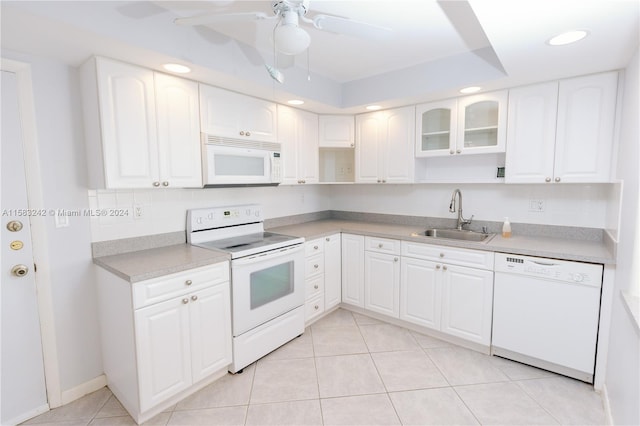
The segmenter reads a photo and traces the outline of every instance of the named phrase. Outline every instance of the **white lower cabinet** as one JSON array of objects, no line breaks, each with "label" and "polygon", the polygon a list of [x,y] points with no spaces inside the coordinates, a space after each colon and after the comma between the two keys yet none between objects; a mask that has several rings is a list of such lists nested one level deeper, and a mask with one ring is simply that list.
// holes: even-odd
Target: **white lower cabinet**
[{"label": "white lower cabinet", "polygon": [[328,310],[339,304],[341,300],[341,260],[340,233],[308,241],[305,244],[306,263],[305,270],[306,281],[305,290],[305,322],[309,324]]},{"label": "white lower cabinet", "polygon": [[[493,291],[493,253],[463,249],[455,249],[410,242],[402,242],[402,261],[400,295],[400,319],[439,331],[459,338],[486,346],[490,345]],[[466,264],[473,267],[461,266]]]},{"label": "white lower cabinet", "polygon": [[406,257],[402,257],[401,268],[400,316],[401,319],[426,327],[440,331],[441,313],[441,301],[442,284],[438,277],[440,266],[434,262],[425,260]]},{"label": "white lower cabinet", "polygon": [[130,283],[103,269],[98,267],[98,285],[104,369],[109,387],[136,422],[142,423],[164,409],[203,385],[226,373],[228,365],[232,362],[232,349],[229,270],[228,261],[212,265],[135,283]]},{"label": "white lower cabinet", "polygon": [[365,237],[364,274],[364,292],[365,296],[364,309],[384,314],[395,318],[399,318],[400,272],[400,241],[373,237]]},{"label": "white lower cabinet", "polygon": [[342,303],[356,306],[364,309],[364,272],[365,268],[364,253],[364,236],[360,235],[346,234],[342,234]]}]

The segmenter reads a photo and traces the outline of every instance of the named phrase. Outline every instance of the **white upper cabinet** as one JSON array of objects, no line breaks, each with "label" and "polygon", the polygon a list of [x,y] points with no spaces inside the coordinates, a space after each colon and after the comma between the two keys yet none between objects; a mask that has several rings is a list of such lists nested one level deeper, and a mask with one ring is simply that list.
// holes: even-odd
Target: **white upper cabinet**
[{"label": "white upper cabinet", "polygon": [[166,182],[173,187],[202,187],[202,170],[199,124],[199,111],[198,84],[192,81],[186,80],[163,74],[155,73],[155,86],[157,117],[160,175],[162,184]]},{"label": "white upper cabinet", "polygon": [[339,115],[321,115],[319,118],[319,146],[322,148],[351,148],[355,147],[355,133],[354,126],[355,122],[353,116]]},{"label": "white upper cabinet", "polygon": [[456,99],[452,99],[439,102],[419,105],[416,108],[416,156],[421,157],[449,155],[454,153],[457,141],[456,135],[457,129],[457,103]]},{"label": "white upper cabinet", "polygon": [[364,114],[356,116],[356,146],[355,150],[356,172],[356,183],[410,183],[414,181],[414,153],[415,111],[413,107],[400,108]]},{"label": "white upper cabinet", "polygon": [[509,97],[509,112],[508,143],[506,159],[505,182],[510,183],[608,182],[610,177],[617,91],[617,73],[611,72],[555,82],[545,83],[511,90]]},{"label": "white upper cabinet", "polygon": [[318,115],[281,105],[278,105],[278,129],[279,141],[282,145],[283,169],[282,184],[304,184],[317,183],[319,179],[318,129]]},{"label": "white upper cabinet", "polygon": [[238,139],[244,139],[256,141],[277,142],[277,109],[274,103],[214,87],[200,84],[200,110],[201,132],[220,137]]},{"label": "white upper cabinet", "polygon": [[495,153],[505,152],[507,91],[496,92],[420,105],[416,106],[416,145],[415,152],[417,157],[427,157],[466,154]]},{"label": "white upper cabinet", "polygon": [[558,109],[558,120],[556,132],[556,145],[554,167],[554,181],[567,183],[576,182],[610,182],[610,175],[615,121],[618,75],[616,71],[604,74],[594,75],[560,81],[559,86]]},{"label": "white upper cabinet", "polygon": [[135,66],[104,58],[93,58],[81,67],[81,79],[87,150],[91,187],[111,189],[165,187],[202,187],[202,182],[197,100],[198,96],[196,83]]}]

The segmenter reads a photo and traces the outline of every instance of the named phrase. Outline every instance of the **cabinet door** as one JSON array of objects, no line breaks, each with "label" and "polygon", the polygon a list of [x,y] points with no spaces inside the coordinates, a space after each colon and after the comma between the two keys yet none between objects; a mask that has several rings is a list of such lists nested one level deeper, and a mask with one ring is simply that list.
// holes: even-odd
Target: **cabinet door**
[{"label": "cabinet door", "polygon": [[151,188],[154,182],[159,181],[157,132],[156,123],[156,110],[154,90],[154,76],[153,71],[126,64],[97,57],[97,78],[100,116],[102,131],[103,152],[106,188]]},{"label": "cabinet door", "polygon": [[139,382],[140,411],[143,412],[164,401],[192,384],[191,367],[191,357],[189,325],[189,298],[185,296],[136,310],[134,315],[135,323],[136,348]]},{"label": "cabinet door", "polygon": [[224,368],[232,362],[232,345],[230,299],[229,283],[226,282],[189,295],[189,311],[190,317],[192,377],[194,383]]},{"label": "cabinet door", "polygon": [[342,260],[341,264],[342,274],[342,302],[364,308],[364,237],[360,235],[342,234]]},{"label": "cabinet door", "polygon": [[507,91],[496,92],[461,98],[458,101],[458,126],[456,148],[456,154],[468,154],[505,152],[507,117]]},{"label": "cabinet door", "polygon": [[441,305],[441,265],[434,262],[411,258],[403,257],[401,263],[400,319],[440,331]]},{"label": "cabinet door", "polygon": [[379,183],[381,180],[379,173],[382,154],[384,147],[383,141],[385,130],[383,116],[377,112],[356,116],[356,137],[355,160],[356,183]]},{"label": "cabinet door", "polygon": [[493,294],[493,272],[443,264],[442,301],[442,314],[441,331],[470,341],[489,346],[491,337],[492,304]]},{"label": "cabinet door", "polygon": [[399,301],[400,267],[399,256],[365,251],[365,267],[364,271],[365,289],[365,309],[380,313],[397,318],[399,317]]},{"label": "cabinet door", "polygon": [[162,186],[183,188],[192,187],[202,187],[201,154],[199,112],[198,86],[195,82],[163,74],[155,73],[155,89],[157,113],[160,177]]},{"label": "cabinet door", "polygon": [[355,144],[354,116],[330,115],[321,115],[319,118],[319,146],[322,148],[353,148]]},{"label": "cabinet door", "polygon": [[419,105],[416,108],[416,138],[415,157],[447,156],[455,153],[455,149],[457,129],[457,101],[455,99]]},{"label": "cabinet door", "polygon": [[556,141],[554,182],[610,182],[611,163],[614,131],[618,76],[616,72],[594,75],[561,81],[559,85],[558,112],[558,121]]},{"label": "cabinet door", "polygon": [[509,90],[508,122],[505,176],[505,183],[543,183],[552,179],[553,174],[554,154],[556,138],[556,125],[558,90],[558,82],[551,82]]},{"label": "cabinet door", "polygon": [[201,84],[199,87],[200,91],[200,99],[201,131],[208,134],[224,137],[272,142],[276,142],[276,131],[277,115],[276,104],[270,102],[218,88]]},{"label": "cabinet door", "polygon": [[415,111],[413,107],[407,107],[385,111],[385,127],[386,133],[385,146],[381,160],[383,169],[380,174],[383,182],[390,183],[410,183],[414,181],[414,176],[415,158],[414,151],[415,129]]},{"label": "cabinet door", "polygon": [[280,105],[278,109],[278,130],[279,140],[282,145],[283,169],[283,179],[282,184],[292,184],[317,183],[319,179],[318,126],[318,118],[316,114],[306,112]]},{"label": "cabinet door", "polygon": [[324,248],[325,264],[325,309],[329,309],[337,305],[341,302],[341,289],[342,285],[341,274],[341,237],[339,233],[325,238]]}]

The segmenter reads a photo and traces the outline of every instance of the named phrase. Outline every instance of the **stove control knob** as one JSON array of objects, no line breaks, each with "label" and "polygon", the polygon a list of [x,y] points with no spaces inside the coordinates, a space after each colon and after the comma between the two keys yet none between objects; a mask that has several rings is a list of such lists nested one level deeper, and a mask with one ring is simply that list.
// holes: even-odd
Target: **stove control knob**
[{"label": "stove control knob", "polygon": [[578,273],[572,275],[574,276],[572,277],[574,282],[583,282],[584,280],[584,276],[582,274]]},{"label": "stove control knob", "polygon": [[198,224],[202,224],[203,220],[203,218],[202,217],[198,217],[196,220],[197,225]]}]

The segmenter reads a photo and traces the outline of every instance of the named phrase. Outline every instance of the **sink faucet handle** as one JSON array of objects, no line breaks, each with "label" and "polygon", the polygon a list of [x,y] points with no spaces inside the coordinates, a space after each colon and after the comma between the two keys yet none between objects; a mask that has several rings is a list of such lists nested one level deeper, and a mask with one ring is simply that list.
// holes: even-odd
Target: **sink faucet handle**
[{"label": "sink faucet handle", "polygon": [[487,226],[483,226],[482,228],[482,232],[483,234],[487,234],[488,233],[488,229]]}]

